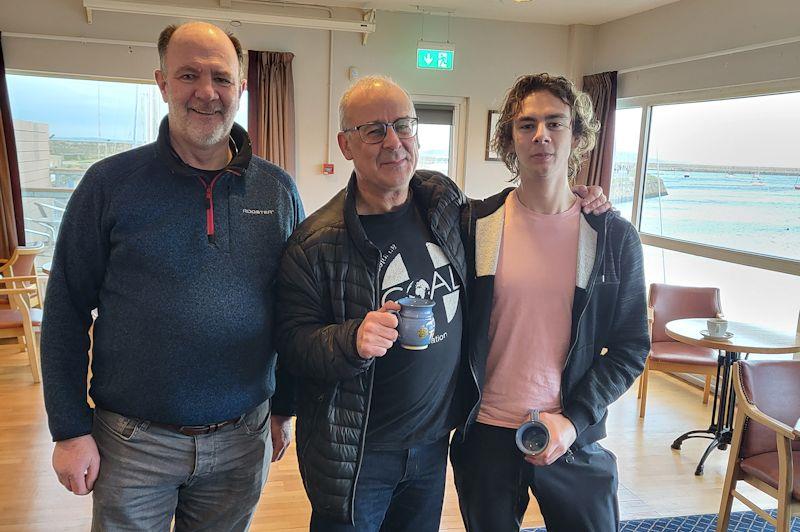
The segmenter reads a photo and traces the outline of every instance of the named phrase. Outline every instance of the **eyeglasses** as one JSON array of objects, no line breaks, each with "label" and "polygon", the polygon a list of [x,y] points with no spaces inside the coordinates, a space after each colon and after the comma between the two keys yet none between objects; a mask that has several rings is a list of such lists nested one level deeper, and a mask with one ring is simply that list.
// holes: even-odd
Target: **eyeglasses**
[{"label": "eyeglasses", "polygon": [[390,123],[384,122],[372,122],[364,124],[351,128],[343,129],[342,132],[358,131],[360,137],[363,142],[369,144],[375,144],[381,142],[385,139],[389,127],[393,127],[392,128],[399,139],[406,139],[414,137],[417,133],[418,119],[414,117],[402,117]]}]

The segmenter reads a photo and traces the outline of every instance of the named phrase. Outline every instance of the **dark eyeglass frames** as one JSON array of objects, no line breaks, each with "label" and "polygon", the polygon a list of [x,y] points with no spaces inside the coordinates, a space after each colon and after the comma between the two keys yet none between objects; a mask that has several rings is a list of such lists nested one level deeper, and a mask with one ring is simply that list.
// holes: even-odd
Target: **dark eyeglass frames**
[{"label": "dark eyeglass frames", "polygon": [[373,144],[381,142],[385,139],[389,126],[393,129],[398,138],[403,139],[413,138],[417,133],[418,119],[414,117],[402,117],[390,123],[384,122],[372,122],[364,124],[351,128],[343,129],[342,132],[357,131],[362,141],[369,144]]}]

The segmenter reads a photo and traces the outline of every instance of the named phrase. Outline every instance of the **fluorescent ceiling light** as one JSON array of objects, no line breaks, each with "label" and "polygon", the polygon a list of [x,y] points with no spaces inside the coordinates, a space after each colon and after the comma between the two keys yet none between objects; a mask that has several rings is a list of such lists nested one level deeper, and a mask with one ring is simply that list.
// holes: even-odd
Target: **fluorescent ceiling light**
[{"label": "fluorescent ceiling light", "polygon": [[122,0],[83,0],[83,5],[86,10],[87,20],[91,23],[91,11],[98,11],[151,15],[205,20],[228,21],[236,20],[243,23],[247,23],[316,29],[354,32],[363,33],[373,33],[375,29],[375,22],[280,15],[258,13],[233,9],[203,8],[140,2],[130,2]]}]

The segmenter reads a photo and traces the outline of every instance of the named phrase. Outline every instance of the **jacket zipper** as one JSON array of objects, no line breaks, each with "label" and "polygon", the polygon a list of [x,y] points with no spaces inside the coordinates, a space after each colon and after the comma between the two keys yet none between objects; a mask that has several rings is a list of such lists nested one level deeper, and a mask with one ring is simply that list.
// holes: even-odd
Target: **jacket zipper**
[{"label": "jacket zipper", "polygon": [[222,171],[213,178],[210,183],[206,183],[200,176],[196,176],[198,180],[205,189],[206,224],[206,232],[209,244],[213,244],[215,241],[215,227],[214,216],[213,193],[213,188],[216,182],[226,171]]},{"label": "jacket zipper", "polygon": [[[352,525],[354,525],[355,507],[355,494],[364,454],[368,420],[371,407],[371,403],[375,369],[375,362],[373,362],[369,369],[369,379],[367,399],[367,403],[365,413],[365,419],[362,430],[354,480],[351,495],[350,519]],[[373,301],[373,306],[376,310],[380,308],[379,301],[380,287],[379,289],[380,266],[380,253],[379,259],[376,264],[375,293]]]},{"label": "jacket zipper", "polygon": [[[467,346],[468,365],[478,395],[478,399],[475,405],[473,405],[468,414],[464,423],[462,441],[466,440],[466,432],[474,413],[481,403],[482,397],[482,392],[481,387],[478,382],[478,378],[474,367],[473,360],[477,359],[477,356],[473,356],[474,354],[473,342],[468,339]],[[473,237],[472,212],[471,214],[472,206],[467,202],[467,243],[471,244],[474,242]],[[469,326],[467,313],[465,310],[464,315],[464,324]],[[465,302],[467,298],[466,285],[465,285]],[[467,301],[466,309],[469,309],[469,302]],[[469,270],[466,275],[469,277]],[[469,252],[465,249],[465,254]],[[468,256],[467,263],[469,263]]]},{"label": "jacket zipper", "polygon": [[[581,321],[589,305],[594,289],[599,272],[593,272],[593,276],[590,280],[589,291],[588,289],[586,300],[579,316],[576,328],[575,340],[570,347],[562,369],[562,378],[559,393],[562,413],[564,409],[564,400],[563,396],[564,382],[564,376],[571,356],[578,341],[578,337]],[[604,271],[605,252],[606,242],[604,237],[603,247],[600,251],[598,264],[600,269]],[[607,233],[607,228],[608,218],[604,222],[604,233]],[[603,273],[601,277],[603,281],[605,277]]]}]

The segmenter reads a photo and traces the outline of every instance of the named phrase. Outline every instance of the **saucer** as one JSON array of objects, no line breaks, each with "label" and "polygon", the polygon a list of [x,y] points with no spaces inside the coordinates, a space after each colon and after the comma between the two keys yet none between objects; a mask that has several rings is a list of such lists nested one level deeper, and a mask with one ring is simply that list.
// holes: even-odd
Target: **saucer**
[{"label": "saucer", "polygon": [[701,330],[700,333],[705,339],[716,340],[726,340],[732,338],[735,334],[731,332],[727,332],[722,336],[713,336],[708,333],[708,330]]}]

